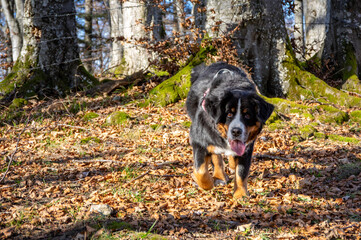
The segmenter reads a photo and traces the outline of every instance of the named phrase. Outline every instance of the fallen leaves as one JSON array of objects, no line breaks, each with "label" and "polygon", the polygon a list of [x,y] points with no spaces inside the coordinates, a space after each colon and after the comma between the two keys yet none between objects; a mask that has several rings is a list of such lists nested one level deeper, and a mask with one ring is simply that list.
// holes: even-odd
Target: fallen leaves
[{"label": "fallen leaves", "polygon": [[[361,147],[354,144],[342,144],[326,140],[309,139],[296,144],[290,140],[292,131],[291,127],[271,132],[266,128],[256,144],[255,152],[259,157],[254,158],[248,183],[250,196],[241,200],[233,199],[233,183],[207,191],[200,190],[192,184],[191,174],[193,169],[192,150],[188,141],[189,121],[181,103],[164,108],[139,108],[135,104],[115,105],[96,98],[89,100],[88,111],[95,112],[100,116],[90,121],[84,121],[81,114],[73,116],[59,115],[32,122],[31,127],[22,134],[15,160],[4,184],[0,186],[0,237],[19,239],[23,237],[34,238],[60,235],[59,229],[68,229],[80,222],[84,226],[72,234],[73,239],[112,233],[100,226],[103,221],[121,220],[136,229],[147,232],[153,225],[153,230],[166,236],[189,238],[208,238],[221,239],[238,237],[284,239],[304,237],[322,239],[333,238],[354,239],[360,236],[361,176],[343,166],[354,166],[361,158]],[[22,131],[23,125],[2,127],[0,133],[0,149],[0,153],[11,153],[16,148],[16,136]],[[104,125],[107,115],[114,111],[126,112],[131,118],[127,123],[117,126]],[[338,131],[347,134],[347,126],[327,126],[321,126],[328,131]],[[81,143],[81,139],[98,138],[100,140]],[[112,231],[124,231],[124,227],[115,227]],[[2,168],[7,163],[3,157],[0,162]],[[235,176],[226,168],[231,180]],[[353,133],[354,137],[360,137],[360,133]],[[297,121],[307,121],[298,117]],[[296,123],[291,115],[290,121]]]}]

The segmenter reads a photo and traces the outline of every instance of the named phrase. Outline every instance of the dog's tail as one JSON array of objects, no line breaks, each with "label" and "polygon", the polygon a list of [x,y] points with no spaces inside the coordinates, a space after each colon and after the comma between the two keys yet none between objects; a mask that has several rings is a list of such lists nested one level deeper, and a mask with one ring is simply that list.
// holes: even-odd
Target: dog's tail
[{"label": "dog's tail", "polygon": [[206,66],[204,63],[200,63],[202,64],[198,65],[192,69],[191,76],[191,84],[193,84],[198,78],[201,73],[205,70]]}]

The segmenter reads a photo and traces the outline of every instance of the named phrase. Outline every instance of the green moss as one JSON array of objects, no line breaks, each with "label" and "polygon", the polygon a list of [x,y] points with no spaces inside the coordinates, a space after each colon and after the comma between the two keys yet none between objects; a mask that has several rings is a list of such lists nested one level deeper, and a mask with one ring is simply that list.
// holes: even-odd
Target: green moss
[{"label": "green moss", "polygon": [[350,137],[346,137],[338,135],[333,134],[329,134],[331,135],[328,135],[328,137],[330,140],[344,142],[352,143],[356,144],[360,142],[361,140],[359,139],[354,138]]},{"label": "green moss", "polygon": [[292,141],[297,143],[302,141],[302,138],[301,140],[300,136],[295,135],[291,137],[291,139]]},{"label": "green moss", "polygon": [[99,138],[95,137],[86,137],[88,138],[81,139],[81,144],[86,144],[90,142],[91,141],[95,142],[96,143],[100,143],[101,141]]},{"label": "green moss", "polygon": [[268,125],[268,129],[271,131],[274,131],[278,129],[281,129],[285,128],[287,124],[284,122],[280,120],[276,120],[275,122]]},{"label": "green moss", "polygon": [[188,128],[190,128],[191,124],[191,121],[186,121],[181,123],[183,127]]},{"label": "green moss", "polygon": [[350,114],[350,118],[352,121],[357,122],[361,124],[361,110],[354,110],[356,111],[352,111]]},{"label": "green moss", "polygon": [[328,123],[334,123],[341,124],[349,120],[349,115],[346,113],[340,110],[339,110],[332,106],[326,105],[319,105],[314,109],[322,114],[318,117],[321,122]]},{"label": "green moss", "polygon": [[314,135],[315,131],[316,133],[317,131],[313,126],[309,125],[307,125],[303,126],[303,127],[299,129],[301,137],[304,139],[306,139]]},{"label": "green moss", "polygon": [[99,80],[93,76],[93,75],[89,73],[83,65],[79,65],[77,70],[78,74],[78,76],[80,79],[80,86],[84,89],[88,89],[93,87],[99,84]]},{"label": "green moss", "polygon": [[310,113],[302,113],[303,117],[307,118],[311,120],[314,120],[316,118]]},{"label": "green moss", "polygon": [[280,118],[279,114],[275,111],[274,111],[266,122],[266,125],[269,125],[275,122],[280,119]]},{"label": "green moss", "polygon": [[14,110],[22,107],[28,103],[28,101],[22,98],[17,98],[13,99],[13,100],[10,106],[9,107],[10,110]]},{"label": "green moss", "polygon": [[127,113],[119,111],[117,111],[112,113],[107,117],[106,122],[107,124],[112,125],[116,125],[125,123],[130,117]]},{"label": "green moss", "polygon": [[354,75],[357,75],[357,60],[355,54],[355,50],[354,50],[352,45],[350,44],[345,44],[345,60],[343,68],[343,80],[345,81]]},{"label": "green moss", "polygon": [[325,82],[318,78],[314,75],[304,70],[299,67],[290,53],[287,53],[287,58],[283,63],[283,67],[287,69],[288,80],[289,86],[287,94],[287,98],[291,100],[304,100],[309,99],[313,100],[315,99],[319,100],[325,98],[328,102],[339,105],[348,107],[355,106],[361,107],[361,99],[356,97],[351,96],[335,88],[329,86]]},{"label": "green moss", "polygon": [[99,115],[99,114],[92,112],[88,112],[90,113],[86,113],[83,117],[82,119],[85,121],[89,121],[93,119],[98,117]]},{"label": "green moss", "polygon": [[361,83],[358,77],[354,74],[346,80],[346,82],[342,85],[342,89],[350,92],[354,92],[360,94],[361,94]]},{"label": "green moss", "polygon": [[322,139],[326,139],[327,138],[326,134],[319,132],[314,132],[313,134],[315,138]]},{"label": "green moss", "polygon": [[210,46],[209,47],[201,48],[199,52],[192,58],[190,59],[188,64],[172,77],[166,80],[151,90],[149,99],[146,104],[152,103],[156,105],[165,106],[170,103],[174,103],[179,100],[186,98],[186,97],[191,85],[190,78],[192,69],[197,65],[203,62],[206,57],[208,53],[214,52],[214,48]]}]

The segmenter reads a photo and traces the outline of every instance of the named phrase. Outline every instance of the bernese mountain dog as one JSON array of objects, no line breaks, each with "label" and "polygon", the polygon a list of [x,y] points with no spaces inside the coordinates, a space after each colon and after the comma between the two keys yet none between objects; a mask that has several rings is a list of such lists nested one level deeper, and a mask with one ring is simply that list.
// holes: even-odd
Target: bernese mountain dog
[{"label": "bernese mountain dog", "polygon": [[[212,189],[214,186],[227,184],[229,179],[225,172],[223,159],[221,154],[227,155],[229,159],[229,167],[235,171],[234,192],[234,197],[239,198],[247,195],[247,180],[251,163],[251,159],[255,141],[263,126],[273,111],[274,106],[268,103],[257,94],[256,87],[254,83],[249,79],[247,74],[241,69],[223,62],[206,66],[203,64],[194,68],[191,75],[191,87],[186,102],[187,112],[191,119],[192,123],[190,130],[190,142],[193,149],[194,167],[193,178],[200,188],[207,190]],[[213,177],[209,174],[208,164],[213,164]]]}]

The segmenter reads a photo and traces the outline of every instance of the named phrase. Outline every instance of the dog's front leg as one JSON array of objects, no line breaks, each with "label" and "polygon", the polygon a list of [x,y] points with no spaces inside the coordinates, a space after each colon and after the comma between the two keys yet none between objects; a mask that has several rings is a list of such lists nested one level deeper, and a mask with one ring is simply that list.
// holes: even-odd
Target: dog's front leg
[{"label": "dog's front leg", "polygon": [[212,176],[211,176],[209,172],[208,167],[211,162],[211,155],[207,153],[207,150],[201,147],[194,144],[193,146],[194,164],[194,168],[193,177],[196,182],[200,188],[207,190],[208,190],[212,189],[214,185],[214,181]]}]

